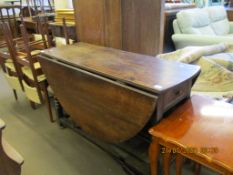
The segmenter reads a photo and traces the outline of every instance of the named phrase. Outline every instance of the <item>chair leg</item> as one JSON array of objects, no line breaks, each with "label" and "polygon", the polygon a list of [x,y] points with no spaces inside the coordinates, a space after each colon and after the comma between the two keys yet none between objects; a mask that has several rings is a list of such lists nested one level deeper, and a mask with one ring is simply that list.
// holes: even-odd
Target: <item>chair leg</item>
[{"label": "chair leg", "polygon": [[13,92],[16,102],[18,99],[17,92],[14,88],[13,90]]},{"label": "chair leg", "polygon": [[51,104],[49,98],[48,91],[45,83],[44,85],[43,89],[44,87],[45,100],[48,110],[50,120],[53,124],[54,121],[52,111]]},{"label": "chair leg", "polygon": [[32,101],[30,101],[30,104],[33,110],[37,109],[36,108],[36,106],[34,102]]}]

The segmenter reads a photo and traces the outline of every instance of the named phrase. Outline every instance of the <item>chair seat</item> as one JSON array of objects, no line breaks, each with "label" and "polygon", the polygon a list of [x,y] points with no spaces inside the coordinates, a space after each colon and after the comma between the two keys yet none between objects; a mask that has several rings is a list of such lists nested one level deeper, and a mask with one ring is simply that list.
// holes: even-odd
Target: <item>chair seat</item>
[{"label": "chair seat", "polygon": [[[33,76],[32,72],[30,68],[31,67],[26,67],[25,65],[22,69],[23,74],[27,76],[29,79],[33,80],[34,79]],[[43,74],[41,75],[40,75],[37,77],[39,82],[41,82],[45,80],[46,80],[46,78],[44,74]],[[41,67],[40,63],[38,62],[34,63],[35,70],[36,69],[40,69]]]},{"label": "chair seat", "polygon": [[5,65],[5,67],[9,69],[13,72],[17,72],[16,71],[15,67],[11,59],[7,59],[4,65]]}]

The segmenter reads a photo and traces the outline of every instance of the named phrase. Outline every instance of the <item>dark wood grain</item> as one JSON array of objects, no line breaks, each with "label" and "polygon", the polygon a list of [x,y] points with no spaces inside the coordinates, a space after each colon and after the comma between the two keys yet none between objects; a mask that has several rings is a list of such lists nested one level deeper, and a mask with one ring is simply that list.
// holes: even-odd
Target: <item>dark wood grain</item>
[{"label": "dark wood grain", "polygon": [[48,80],[54,91],[55,95],[74,120],[79,124],[84,131],[104,140],[113,143],[118,143],[129,139],[137,134],[145,125],[151,117],[155,109],[157,97],[136,89],[125,86],[110,80],[108,80],[90,73],[68,66],[58,62],[54,62],[46,59],[40,59],[41,62],[46,75],[49,75]]},{"label": "dark wood grain", "polygon": [[55,48],[44,50],[41,54],[47,57],[57,59],[61,62],[80,68],[84,69],[103,76],[107,77],[111,79],[115,79],[120,81],[154,93],[161,93],[164,91],[179,85],[190,78],[194,78],[199,73],[200,69],[198,66],[195,66],[161,59],[150,56],[136,54],[115,49],[98,46],[93,45],[84,43],[77,43],[77,44],[66,46],[62,48]]},{"label": "dark wood grain", "polygon": [[56,97],[57,97],[67,113],[87,132],[104,140],[115,143],[124,141],[136,135],[146,124],[151,119],[157,122],[161,119],[164,113],[183,99],[189,96],[192,85],[199,73],[200,67],[167,61],[149,56],[141,55],[110,48],[103,47],[82,43],[76,44],[60,48],[53,48],[42,52],[39,60],[42,66],[43,72],[45,73],[49,83],[54,91]]},{"label": "dark wood grain", "polygon": [[227,13],[229,21],[233,21],[233,7],[230,7],[226,8]]}]

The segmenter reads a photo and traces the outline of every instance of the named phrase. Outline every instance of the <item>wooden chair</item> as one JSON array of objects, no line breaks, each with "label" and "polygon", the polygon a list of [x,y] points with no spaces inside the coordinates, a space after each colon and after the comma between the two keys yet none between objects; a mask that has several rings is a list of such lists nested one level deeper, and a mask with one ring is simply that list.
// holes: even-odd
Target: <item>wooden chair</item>
[{"label": "wooden chair", "polygon": [[[25,90],[25,92],[27,96],[30,100],[32,107],[35,108],[35,103],[41,104],[45,100],[46,104],[47,104],[50,120],[52,122],[53,122],[53,118],[52,113],[51,106],[48,93],[48,83],[46,78],[42,71],[40,64],[37,59],[38,53],[34,54],[33,53],[31,48],[29,44],[30,42],[29,36],[24,25],[22,24],[21,23],[20,28],[24,42],[24,46],[26,55],[26,59],[22,60],[23,59],[18,59],[17,62],[21,65],[22,69],[21,68],[23,75],[23,83]],[[44,94],[44,99],[43,96],[43,92]]]},{"label": "wooden chair", "polygon": [[[1,43],[0,48],[1,65],[5,76],[9,85],[10,85],[13,91],[16,100],[18,99],[17,95],[17,91],[21,91],[22,89],[24,92],[24,88],[22,82],[22,73],[20,69],[17,64],[17,62],[15,58],[18,56],[23,57],[25,57],[25,53],[19,51],[23,50],[22,51],[25,49],[22,46],[22,37],[14,38],[13,37],[9,23],[5,22],[0,22],[0,27],[2,30],[5,41]],[[42,46],[41,46],[44,42],[42,39],[40,40],[30,42],[32,46],[38,48],[42,49]],[[13,48],[17,45],[17,50]],[[31,41],[32,39],[34,37],[31,37]]]},{"label": "wooden chair", "polygon": [[21,173],[21,167],[24,161],[21,155],[10,145],[2,138],[2,132],[5,127],[5,123],[0,119],[0,174],[3,175],[20,175]]},{"label": "wooden chair", "polygon": [[55,23],[50,24],[48,18],[37,16],[36,18],[35,16],[36,24],[36,29],[37,33],[36,37],[37,39],[41,39],[43,37],[44,37],[43,39],[47,41],[46,42],[45,47],[51,48],[52,47],[60,47],[66,45],[73,44],[74,42],[73,38],[72,40],[69,34],[68,29],[67,23],[65,18],[62,18],[62,23],[59,23],[59,25],[62,29],[62,38],[59,34],[59,36],[57,36],[57,33],[52,30],[52,29],[55,24]]},{"label": "wooden chair", "polygon": [[1,22],[0,24],[0,28],[1,28],[4,35],[5,41],[2,45],[1,55],[2,63],[1,63],[4,73],[5,76],[9,85],[10,85],[12,89],[16,100],[18,99],[17,95],[17,91],[24,90],[23,85],[21,79],[21,75],[22,75],[19,67],[17,66],[16,59],[15,60],[17,53],[12,47],[14,47],[12,46],[18,43],[16,42],[21,40],[18,38],[9,40],[12,36],[12,33],[10,32],[10,28],[8,23],[5,23],[5,24]]},{"label": "wooden chair", "polygon": [[[35,29],[35,33],[31,34],[32,39],[35,41],[42,41],[40,45],[38,44],[33,47],[35,49],[42,50],[48,48],[49,48],[49,46],[51,42],[50,41],[52,40],[48,40],[47,35],[47,30],[45,30],[48,25],[48,21],[42,22],[41,18],[39,17],[41,16],[37,16],[36,18],[35,16],[36,24]],[[26,25],[23,17],[21,14],[20,18],[21,20],[21,25],[22,23],[25,27]]]},{"label": "wooden chair", "polygon": [[50,34],[51,32],[49,30],[49,23],[48,25],[49,21],[48,18],[39,16],[37,16],[34,18],[36,21],[36,30],[37,34],[35,35],[35,39],[42,39],[46,42],[44,42],[44,47],[48,48],[52,47],[52,39]]},{"label": "wooden chair", "polygon": [[39,104],[43,103],[45,101],[47,105],[50,119],[51,122],[53,122],[52,112],[50,103],[47,89],[48,85],[46,78],[42,71],[41,67],[38,61],[37,60],[37,56],[40,52],[37,50],[33,50],[33,46],[38,45],[36,44],[40,44],[44,41],[36,41],[30,42],[30,37],[27,32],[23,24],[20,26],[22,34],[22,41],[21,45],[15,45],[14,42],[12,35],[8,33],[10,33],[10,29],[8,24],[6,23],[2,24],[5,33],[9,34],[6,36],[8,48],[12,59],[14,64],[14,68],[16,68],[18,77],[20,82],[21,82],[23,88],[26,95],[29,100],[32,107],[34,110],[36,107],[35,103]]},{"label": "wooden chair", "polygon": [[52,30],[53,45],[56,47],[61,47],[61,46],[73,44],[75,41],[72,39],[71,38],[68,32],[66,19],[64,18],[62,18],[62,25],[63,37],[57,36],[56,37],[56,33]]},{"label": "wooden chair", "polygon": [[[8,22],[10,26],[12,32],[15,37],[18,36],[19,32],[18,30],[17,19],[20,17],[16,14],[16,10],[21,10],[21,5],[3,5],[5,6],[0,6],[0,21],[3,22]],[[5,13],[7,14],[4,14]]]}]

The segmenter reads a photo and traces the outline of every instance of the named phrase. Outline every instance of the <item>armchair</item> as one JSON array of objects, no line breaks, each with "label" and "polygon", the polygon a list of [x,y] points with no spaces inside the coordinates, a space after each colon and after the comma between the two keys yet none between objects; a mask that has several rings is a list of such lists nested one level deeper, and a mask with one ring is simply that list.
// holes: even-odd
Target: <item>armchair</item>
[{"label": "armchair", "polygon": [[176,49],[180,49],[189,46],[199,46],[216,44],[222,42],[233,43],[233,23],[228,20],[226,11],[223,6],[212,6],[214,7],[209,7],[201,9],[195,8],[197,9],[191,9],[180,11],[177,15],[177,19],[173,21],[174,35],[171,37],[175,45]]}]

